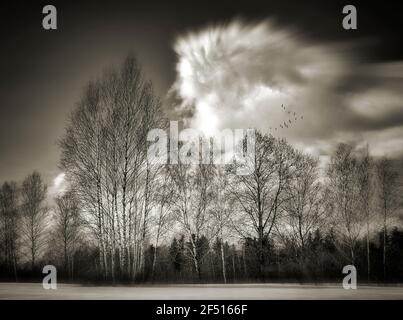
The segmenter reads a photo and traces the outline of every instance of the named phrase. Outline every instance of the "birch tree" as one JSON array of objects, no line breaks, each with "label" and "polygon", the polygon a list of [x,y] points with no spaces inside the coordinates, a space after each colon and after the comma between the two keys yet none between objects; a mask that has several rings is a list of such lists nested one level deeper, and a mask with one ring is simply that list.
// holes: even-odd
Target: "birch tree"
[{"label": "birch tree", "polygon": [[371,270],[370,247],[370,239],[371,225],[373,222],[373,213],[372,206],[373,208],[374,183],[373,174],[374,170],[373,165],[373,160],[369,154],[369,150],[367,145],[365,153],[362,157],[358,159],[358,176],[357,174],[358,182],[358,192],[359,210],[361,210],[364,216],[365,221],[366,233],[366,249],[367,271],[367,280],[370,281]]},{"label": "birch tree", "polygon": [[214,223],[217,229],[217,241],[219,246],[220,252],[221,268],[223,280],[224,283],[227,283],[226,261],[224,243],[225,234],[229,231],[229,228],[231,224],[231,218],[230,216],[232,207],[229,189],[229,180],[228,174],[225,167],[217,167],[217,172],[214,184],[214,196],[212,210],[211,210],[213,218]]},{"label": "birch tree", "polygon": [[65,172],[81,203],[94,236],[97,240],[99,249],[99,269],[104,277],[114,280],[116,276],[133,279],[144,271],[144,250],[151,207],[151,195],[155,186],[156,170],[147,160],[147,133],[152,128],[158,128],[160,124],[160,102],[154,94],[151,83],[145,79],[137,60],[131,54],[120,67],[111,68],[96,80],[90,83],[77,107],[72,113],[64,135],[60,142],[62,152],[61,167]]},{"label": "birch tree", "polygon": [[45,206],[45,200],[47,187],[44,184],[40,175],[38,172],[34,172],[26,178],[23,182],[21,190],[21,199],[22,203],[21,206],[23,215],[22,220],[23,241],[29,255],[31,264],[31,269],[34,269],[37,261],[43,252],[42,251],[47,241],[45,232],[46,230],[46,221],[48,210]]},{"label": "birch tree", "polygon": [[54,230],[56,238],[62,253],[64,270],[68,276],[72,279],[74,274],[74,255],[80,243],[82,235],[82,225],[83,227],[82,218],[80,212],[79,204],[73,191],[68,191],[63,195],[56,198],[56,209],[54,215]]},{"label": "birch tree", "polygon": [[172,208],[175,219],[178,222],[180,230],[185,234],[188,240],[185,246],[185,252],[188,258],[192,261],[194,268],[196,274],[200,280],[202,276],[201,269],[201,263],[204,258],[203,251],[199,245],[201,240],[209,242],[216,236],[217,230],[212,223],[212,219],[210,208],[213,197],[212,188],[213,188],[214,168],[212,165],[199,164],[195,165],[183,163],[169,165],[169,176],[172,182],[172,186],[174,189],[174,199]]},{"label": "birch tree", "polygon": [[250,175],[237,175],[233,169],[231,172],[231,194],[241,213],[240,217],[237,217],[233,224],[234,228],[240,233],[243,238],[253,238],[257,239],[259,268],[260,276],[264,279],[264,270],[266,259],[264,251],[265,244],[267,244],[275,228],[279,215],[283,212],[286,199],[287,201],[286,187],[292,176],[295,164],[294,157],[294,150],[283,140],[279,140],[270,135],[263,135],[260,133],[256,133],[256,139],[255,154],[249,163],[251,164]]},{"label": "birch tree", "polygon": [[297,152],[295,156],[295,172],[289,184],[286,186],[287,200],[285,204],[285,213],[283,219],[284,224],[283,229],[289,239],[300,249],[301,257],[304,256],[306,245],[308,238],[315,230],[324,226],[325,220],[326,209],[325,205],[322,185],[319,181],[318,170],[318,164],[317,160],[308,155]]},{"label": "birch tree", "polygon": [[397,198],[398,186],[397,181],[398,175],[393,166],[393,162],[389,159],[384,157],[378,161],[376,165],[378,184],[378,193],[381,216],[383,228],[383,256],[382,260],[383,268],[383,273],[384,279],[386,279],[387,271],[387,250],[388,224],[390,220],[395,213],[398,203]]},{"label": "birch tree", "polygon": [[354,266],[356,259],[356,245],[362,233],[363,227],[365,220],[362,212],[359,208],[359,189],[357,181],[357,169],[358,165],[353,146],[346,144],[339,144],[336,150],[332,156],[327,170],[329,193],[328,201],[332,208],[333,216],[334,230],[337,231],[340,238],[349,251],[349,260]]},{"label": "birch tree", "polygon": [[153,229],[155,238],[154,243],[154,249],[152,261],[151,279],[154,280],[156,266],[158,254],[158,247],[162,239],[171,231],[170,228],[173,227],[174,221],[171,209],[173,204],[174,191],[168,177],[168,173],[165,165],[159,172],[159,181],[157,181],[157,186],[155,189],[155,193],[153,197],[153,201],[155,205],[155,210],[153,222],[154,222],[154,227]]},{"label": "birch tree", "polygon": [[20,235],[18,225],[20,221],[20,217],[18,213],[18,194],[16,182],[5,182],[0,189],[0,205],[1,235],[3,254],[3,261],[8,272],[14,276],[15,281],[17,281],[18,251],[18,242]]}]

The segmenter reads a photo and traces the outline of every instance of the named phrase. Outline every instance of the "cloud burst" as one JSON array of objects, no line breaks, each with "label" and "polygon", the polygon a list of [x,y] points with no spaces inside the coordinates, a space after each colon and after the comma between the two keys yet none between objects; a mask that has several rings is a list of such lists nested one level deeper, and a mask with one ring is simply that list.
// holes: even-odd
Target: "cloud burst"
[{"label": "cloud burst", "polygon": [[371,150],[377,155],[388,154],[392,156],[403,155],[403,95],[400,89],[403,82],[403,63],[369,63],[352,54],[354,47],[344,44],[313,44],[294,31],[277,28],[268,20],[258,23],[246,23],[239,19],[227,24],[211,26],[178,37],[174,47],[178,57],[176,80],[171,90],[179,97],[180,103],[177,107],[177,111],[187,115],[188,124],[209,134],[224,128],[242,128],[253,127],[280,137],[285,137],[295,145],[318,156],[326,156],[335,143],[343,141],[353,142],[359,145],[369,143]]}]

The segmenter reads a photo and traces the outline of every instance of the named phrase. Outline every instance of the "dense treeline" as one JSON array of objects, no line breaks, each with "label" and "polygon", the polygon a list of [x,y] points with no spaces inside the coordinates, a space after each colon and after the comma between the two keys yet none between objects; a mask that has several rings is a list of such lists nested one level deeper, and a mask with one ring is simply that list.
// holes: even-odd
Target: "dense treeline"
[{"label": "dense treeline", "polygon": [[130,56],[120,68],[111,69],[87,86],[82,98],[68,120],[64,136],[60,140],[61,157],[60,166],[66,177],[69,190],[50,197],[39,173],[34,172],[19,185],[14,182],[4,182],[0,191],[0,274],[3,279],[18,280],[41,277],[41,267],[47,264],[57,265],[59,276],[67,281],[152,282],[322,281],[340,279],[343,266],[350,264],[356,265],[360,280],[377,281],[401,281],[403,277],[403,233],[400,229],[399,216],[402,204],[398,172],[391,159],[372,157],[368,149],[339,143],[324,168],[317,159],[296,149],[282,139],[256,132],[255,154],[248,163],[251,174],[239,176],[236,163],[225,165],[176,163],[164,164],[149,161],[147,154],[149,143],[147,137],[150,130],[156,128],[167,130],[167,120],[162,117],[161,104],[154,94],[151,84],[146,81],[136,60]]}]

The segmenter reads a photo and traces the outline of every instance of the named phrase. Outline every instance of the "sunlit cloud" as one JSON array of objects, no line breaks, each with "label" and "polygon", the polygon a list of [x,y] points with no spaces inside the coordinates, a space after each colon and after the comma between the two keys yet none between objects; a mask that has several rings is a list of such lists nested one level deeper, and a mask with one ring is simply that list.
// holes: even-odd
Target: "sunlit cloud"
[{"label": "sunlit cloud", "polygon": [[67,182],[65,178],[65,173],[61,172],[63,173],[59,173],[53,180],[53,184],[50,186],[49,191],[49,195],[53,196],[51,197],[59,196],[63,195],[67,188]]},{"label": "sunlit cloud", "polygon": [[403,127],[403,93],[399,88],[403,79],[403,64],[399,62],[371,64],[353,56],[351,46],[344,44],[314,44],[304,39],[301,35],[289,30],[276,27],[268,20],[258,23],[246,23],[239,19],[227,24],[208,26],[196,32],[191,32],[177,38],[174,48],[178,57],[176,80],[171,91],[176,94],[180,102],[176,110],[188,115],[188,125],[208,133],[225,128],[244,128],[253,127],[287,139],[296,146],[318,156],[327,156],[336,142],[353,142],[358,145],[368,143],[377,155],[385,151],[374,132],[378,132],[392,146],[400,146],[403,140],[394,134]]}]

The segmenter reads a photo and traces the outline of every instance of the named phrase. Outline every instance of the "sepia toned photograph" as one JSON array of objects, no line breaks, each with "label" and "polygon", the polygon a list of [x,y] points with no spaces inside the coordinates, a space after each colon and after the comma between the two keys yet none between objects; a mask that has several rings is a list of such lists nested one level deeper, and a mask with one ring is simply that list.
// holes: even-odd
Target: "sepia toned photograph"
[{"label": "sepia toned photograph", "polygon": [[[248,1],[26,1],[2,1],[0,31],[0,300],[160,300],[150,312],[156,316],[236,315],[240,320],[252,307],[245,300],[402,300],[403,296],[403,87],[402,4],[396,1],[375,2],[254,0]],[[181,300],[226,300],[194,310]]]}]

